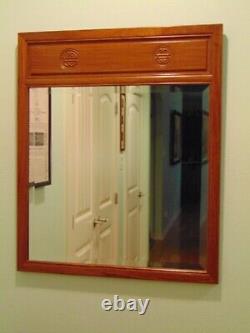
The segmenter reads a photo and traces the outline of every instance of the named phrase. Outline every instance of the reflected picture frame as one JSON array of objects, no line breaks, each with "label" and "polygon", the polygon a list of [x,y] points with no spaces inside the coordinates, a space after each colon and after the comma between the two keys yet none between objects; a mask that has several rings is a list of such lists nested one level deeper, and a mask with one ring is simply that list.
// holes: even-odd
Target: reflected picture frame
[{"label": "reflected picture frame", "polygon": [[126,148],[126,94],[123,92],[121,92],[120,95],[120,152],[124,152]]},{"label": "reflected picture frame", "polygon": [[175,164],[180,163],[182,158],[182,117],[181,113],[176,111],[177,110],[173,110],[170,114],[170,164],[174,165]]}]

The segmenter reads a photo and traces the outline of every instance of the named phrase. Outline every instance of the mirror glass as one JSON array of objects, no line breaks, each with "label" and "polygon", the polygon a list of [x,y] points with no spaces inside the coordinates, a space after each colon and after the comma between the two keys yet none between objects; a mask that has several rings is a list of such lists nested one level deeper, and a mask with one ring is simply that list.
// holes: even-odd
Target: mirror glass
[{"label": "mirror glass", "polygon": [[29,136],[30,140],[29,153],[29,260],[53,262],[125,266],[188,269],[200,270],[206,268],[207,210],[208,186],[208,149],[209,85],[172,85],[32,88],[29,89]]}]

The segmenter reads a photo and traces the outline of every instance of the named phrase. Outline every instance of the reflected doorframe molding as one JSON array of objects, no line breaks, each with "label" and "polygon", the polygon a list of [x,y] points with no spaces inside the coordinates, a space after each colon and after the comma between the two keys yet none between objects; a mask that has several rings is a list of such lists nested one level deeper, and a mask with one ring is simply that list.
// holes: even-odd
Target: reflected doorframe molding
[{"label": "reflected doorframe molding", "polygon": [[[19,33],[19,42],[18,111],[18,225],[17,268],[21,271],[114,277],[208,283],[218,283],[219,213],[220,130],[221,106],[221,70],[222,48],[222,24],[210,25],[186,26],[163,28],[135,28],[117,29]],[[28,202],[29,158],[28,154],[29,142],[28,130],[29,122],[29,87],[77,86],[165,84],[192,84],[208,84],[210,89],[209,104],[209,132],[208,149],[209,171],[208,208],[207,255],[207,264],[205,270],[146,268],[139,268],[91,265],[82,265],[33,261],[29,260],[29,207]]]}]

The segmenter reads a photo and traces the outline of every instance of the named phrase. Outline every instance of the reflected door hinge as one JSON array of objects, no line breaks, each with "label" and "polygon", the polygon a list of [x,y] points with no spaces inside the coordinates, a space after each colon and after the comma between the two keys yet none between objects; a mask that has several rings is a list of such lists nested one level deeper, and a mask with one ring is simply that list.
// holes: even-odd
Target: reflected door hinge
[{"label": "reflected door hinge", "polygon": [[114,196],[114,203],[117,204],[118,204],[118,193],[115,193]]}]

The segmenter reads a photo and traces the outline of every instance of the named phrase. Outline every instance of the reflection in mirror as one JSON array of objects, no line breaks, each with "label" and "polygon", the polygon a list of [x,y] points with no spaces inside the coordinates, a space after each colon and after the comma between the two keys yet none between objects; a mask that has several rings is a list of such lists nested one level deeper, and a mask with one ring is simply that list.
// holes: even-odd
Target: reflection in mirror
[{"label": "reflection in mirror", "polygon": [[[29,260],[56,262],[144,267],[174,268],[199,270],[206,268],[207,210],[208,184],[208,111],[209,87],[205,85],[154,85],[150,86],[124,86],[56,88],[30,88],[30,178],[38,178],[40,182],[30,181],[29,198]],[[41,179],[47,180],[48,174],[52,175],[49,183],[42,183]]]}]

